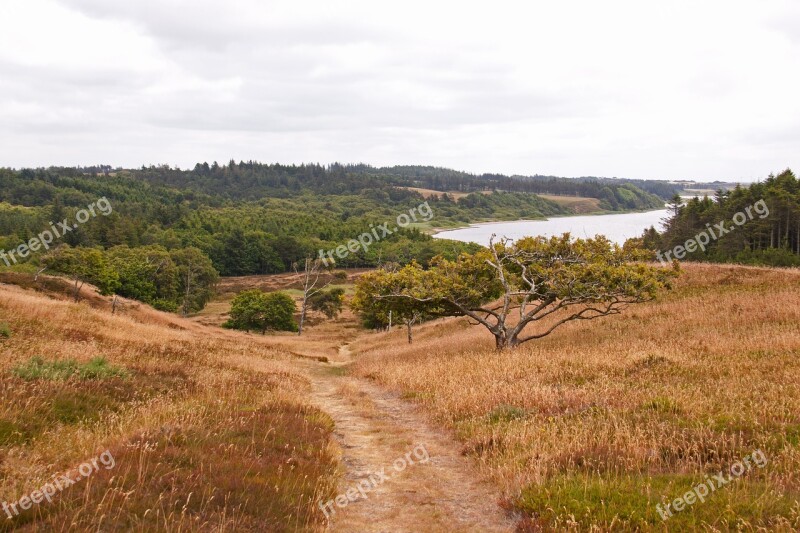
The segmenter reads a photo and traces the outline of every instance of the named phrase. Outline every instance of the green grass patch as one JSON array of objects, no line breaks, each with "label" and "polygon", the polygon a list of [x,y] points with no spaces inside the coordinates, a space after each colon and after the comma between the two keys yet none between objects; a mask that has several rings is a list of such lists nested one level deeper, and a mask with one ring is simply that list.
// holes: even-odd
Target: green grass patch
[{"label": "green grass patch", "polygon": [[4,419],[0,419],[0,446],[17,445],[25,442],[30,438],[25,427],[13,421]]},{"label": "green grass patch", "polygon": [[75,377],[82,380],[96,380],[114,378],[118,377],[123,378],[128,376],[128,371],[121,367],[111,365],[104,357],[96,357],[85,363],[79,363],[71,359],[55,361],[47,361],[40,357],[33,357],[27,362],[12,369],[12,373],[16,376],[27,381],[40,380],[62,381]]},{"label": "green grass patch", "polygon": [[7,323],[0,323],[0,338],[10,338],[11,336],[11,330]]},{"label": "green grass patch", "polygon": [[778,517],[791,519],[794,502],[798,495],[786,493],[780,494],[772,492],[764,482],[756,478],[741,478],[719,488],[705,497],[705,501],[697,501],[663,520],[655,506],[660,503],[663,510],[665,505],[684,495],[706,479],[705,474],[661,474],[656,476],[634,475],[623,477],[601,478],[594,476],[558,476],[539,486],[531,485],[524,489],[516,506],[526,512],[537,526],[548,528],[565,527],[571,516],[583,531],[592,527],[602,530],[646,530],[667,528],[671,531],[684,531],[708,528],[710,524],[721,528],[724,523],[735,524],[740,520],[767,528]]}]

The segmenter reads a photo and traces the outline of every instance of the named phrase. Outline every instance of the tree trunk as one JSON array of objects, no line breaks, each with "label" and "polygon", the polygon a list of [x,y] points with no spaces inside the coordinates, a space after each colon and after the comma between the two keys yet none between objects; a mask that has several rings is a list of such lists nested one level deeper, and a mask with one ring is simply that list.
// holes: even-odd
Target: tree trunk
[{"label": "tree trunk", "polygon": [[412,322],[408,320],[407,325],[407,333],[408,343],[412,345]]},{"label": "tree trunk", "polygon": [[517,333],[512,331],[509,335],[509,331],[502,330],[498,332],[491,332],[494,334],[496,343],[496,349],[500,351],[508,349],[512,349],[519,345],[518,337]]},{"label": "tree trunk", "polygon": [[188,302],[190,293],[191,275],[191,269],[190,265],[187,269],[187,281],[185,294],[183,306],[183,317],[186,317],[188,313]]},{"label": "tree trunk", "polygon": [[79,283],[79,278],[77,277],[75,278],[74,293],[73,295],[75,303],[79,301],[80,291],[81,286],[82,288],[83,283]]},{"label": "tree trunk", "polygon": [[302,335],[302,333],[307,306],[306,305],[306,299],[304,296],[303,302],[301,308],[298,331],[298,336]]}]

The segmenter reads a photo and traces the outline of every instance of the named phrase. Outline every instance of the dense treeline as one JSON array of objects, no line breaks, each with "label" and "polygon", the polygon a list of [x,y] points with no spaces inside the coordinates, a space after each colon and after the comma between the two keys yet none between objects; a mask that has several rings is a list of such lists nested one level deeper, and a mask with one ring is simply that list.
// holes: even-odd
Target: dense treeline
[{"label": "dense treeline", "polygon": [[[729,191],[718,191],[714,198],[694,198],[683,204],[677,197],[670,206],[671,215],[663,232],[659,234],[654,228],[648,229],[639,241],[649,249],[664,252],[686,244],[690,240],[709,242],[693,251],[687,251],[685,259],[701,261],[730,262],[784,266],[800,265],[800,183],[790,169],[776,176],[772,175],[763,182],[753,184],[748,187],[737,187]],[[718,226],[723,221],[724,230]],[[698,238],[701,233],[709,236]]]},{"label": "dense treeline", "polygon": [[[10,170],[0,168],[0,249],[9,250],[18,247],[59,221],[74,219],[76,213],[99,198],[107,198],[114,211],[77,226],[53,244],[115,251],[108,256],[110,261],[125,249],[170,252],[192,248],[202,252],[221,276],[288,272],[297,261],[335,248],[387,221],[392,228],[397,217],[426,201],[419,193],[403,187],[418,186],[471,193],[458,199],[447,195],[427,199],[433,217],[396,230],[365,249],[361,248],[337,260],[338,267],[369,267],[389,262],[405,264],[415,260],[425,265],[438,254],[453,260],[462,251],[475,251],[477,245],[435,240],[421,230],[432,227],[450,227],[483,220],[530,218],[569,214],[564,207],[530,193],[535,190],[559,194],[574,194],[599,198],[606,209],[636,209],[656,206],[660,200],[629,184],[600,184],[595,180],[531,180],[501,176],[477,176],[431,167],[401,167],[378,169],[364,165],[266,165],[252,162],[230,163],[223,165],[202,163],[187,171],[160,165],[127,171],[106,166]],[[152,280],[158,290],[136,288],[124,280],[119,293],[146,300],[166,309],[183,305],[174,283],[168,286]],[[19,260],[39,264],[42,253]]]},{"label": "dense treeline", "polygon": [[155,185],[161,184],[234,199],[257,199],[266,196],[289,197],[308,189],[321,194],[348,194],[370,189],[385,189],[389,186],[411,186],[445,191],[468,192],[500,191],[580,196],[600,199],[602,209],[617,210],[660,208],[663,204],[662,199],[669,198],[681,188],[667,183],[597,178],[591,177],[571,179],[548,176],[508,176],[497,174],[476,175],[435,167],[407,166],[376,168],[366,165],[346,165],[334,164],[327,167],[319,165],[269,165],[253,162],[231,162],[226,165],[202,163],[189,172],[163,167],[143,168],[133,174]]},{"label": "dense treeline", "polygon": [[665,181],[652,181],[589,177],[571,178],[538,175],[530,176],[508,176],[500,174],[489,174],[475,175],[443,168],[416,166],[401,166],[376,169],[360,165],[353,171],[376,176],[389,176],[400,184],[445,191],[467,192],[497,190],[544,194],[587,197],[601,199],[601,208],[611,210],[621,210],[655,208],[660,208],[664,204],[661,200],[670,198],[679,191],[680,187]]},{"label": "dense treeline", "polygon": [[[110,248],[121,245],[130,247],[159,246],[167,250],[195,247],[211,258],[216,269],[222,275],[263,274],[285,272],[297,261],[340,245],[368,230],[370,226],[390,221],[425,201],[418,193],[384,184],[359,190],[334,194],[319,194],[301,188],[290,194],[277,194],[250,201],[216,195],[182,183],[165,184],[154,178],[142,179],[143,172],[83,172],[78,169],[51,168],[19,171],[0,169],[0,249],[9,250],[28,241],[55,222],[74,218],[76,212],[103,196],[114,208],[110,215],[97,217],[66,234],[57,242],[73,246]],[[420,221],[430,226],[450,226],[492,218],[526,218],[566,214],[562,207],[536,196],[517,193],[499,193],[488,195],[474,194],[457,200],[447,197],[429,199],[433,216],[430,221]],[[414,226],[394,232],[368,249],[351,253],[337,264],[341,267],[364,267],[386,262],[406,263],[414,259],[425,263],[437,254],[453,257],[462,251],[474,249],[473,245],[434,240]],[[186,177],[186,173],[163,167],[152,172]],[[229,182],[227,187],[234,189],[241,184]]]}]

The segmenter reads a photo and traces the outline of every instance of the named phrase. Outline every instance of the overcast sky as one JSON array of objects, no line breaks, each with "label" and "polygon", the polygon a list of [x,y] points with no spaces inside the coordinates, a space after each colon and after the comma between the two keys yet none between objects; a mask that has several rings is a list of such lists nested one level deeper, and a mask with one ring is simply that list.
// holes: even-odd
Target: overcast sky
[{"label": "overcast sky", "polygon": [[122,0],[1,0],[0,9],[0,166],[14,167],[105,163],[124,167],[166,163],[187,168],[199,161],[257,160],[264,162],[363,162],[376,165],[429,164],[476,172],[682,179],[752,180],[789,167],[800,170],[800,2],[767,0],[617,1],[420,1]]}]

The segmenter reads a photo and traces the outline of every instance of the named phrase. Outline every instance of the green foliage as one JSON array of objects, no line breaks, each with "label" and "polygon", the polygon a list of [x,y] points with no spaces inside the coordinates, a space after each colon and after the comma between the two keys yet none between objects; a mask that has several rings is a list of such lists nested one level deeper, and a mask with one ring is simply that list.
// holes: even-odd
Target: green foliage
[{"label": "green foliage", "polygon": [[[572,239],[568,233],[558,237],[526,237],[513,243],[502,241],[474,254],[463,254],[455,261],[435,257],[427,271],[414,263],[396,271],[382,270],[366,274],[358,280],[353,305],[367,322],[383,323],[390,308],[405,318],[418,312],[430,316],[468,316],[488,329],[495,336],[498,348],[506,348],[547,335],[560,325],[571,320],[585,320],[618,313],[627,305],[653,299],[661,289],[670,288],[670,280],[678,274],[676,269],[658,268],[639,261],[638,254],[625,251],[604,237],[592,239]],[[508,321],[511,311],[519,308],[519,319],[515,322]],[[539,326],[538,332],[525,331],[528,325]],[[486,305],[501,297],[501,305]],[[556,320],[540,322],[545,316]]]},{"label": "green foliage", "polygon": [[151,245],[132,248],[125,245],[113,247],[106,251],[90,248],[73,248],[68,245],[61,245],[44,256],[41,261],[51,270],[69,275],[75,279],[77,292],[79,282],[87,282],[97,285],[102,294],[116,293],[122,296],[138,300],[151,305],[157,309],[173,312],[180,308],[186,313],[196,312],[202,309],[211,298],[218,276],[209,258],[198,249],[193,247],[169,250],[159,245]]},{"label": "green foliage", "polygon": [[[419,264],[413,262],[404,268],[397,270],[380,269],[376,271],[366,273],[358,279],[351,307],[359,313],[364,326],[373,329],[383,328],[389,325],[389,313],[395,324],[420,321],[434,316],[444,314],[443,310],[431,302],[420,302],[416,298],[425,298],[423,284],[424,272]],[[402,294],[408,297],[396,298],[395,294]]]},{"label": "green foliage", "polygon": [[183,248],[169,252],[176,269],[177,283],[177,297],[176,304],[180,302],[184,314],[198,311],[204,308],[213,296],[215,286],[219,277],[210,259],[197,248],[193,247]]},{"label": "green foliage", "polygon": [[[670,202],[671,215],[662,234],[651,228],[634,243],[646,249],[663,253],[679,246],[684,246],[704,232],[709,243],[687,254],[685,260],[700,261],[727,262],[757,265],[786,266],[800,266],[800,182],[789,169],[776,176],[771,176],[763,182],[755,183],[746,188],[738,187],[728,192],[718,191],[714,199],[696,197],[684,203],[678,196]],[[726,229],[735,228],[723,234],[716,226],[722,221]],[[743,223],[739,225],[734,224],[736,213]]]},{"label": "green foliage", "polygon": [[75,281],[75,294],[76,300],[80,286],[87,282],[96,286],[101,294],[106,295],[114,293],[120,286],[119,275],[107,256],[102,250],[94,248],[73,248],[68,245],[61,245],[46,255],[41,261],[50,269],[71,276]]},{"label": "green foliage", "polygon": [[0,323],[0,338],[10,338],[12,334],[11,331],[10,327],[5,323]]},{"label": "green foliage", "polygon": [[294,319],[296,308],[294,300],[287,293],[279,292],[265,293],[257,288],[240,292],[231,303],[230,319],[226,322],[225,327],[249,331],[254,330],[264,333],[268,330],[281,331],[297,331],[298,327]]},{"label": "green foliage", "polygon": [[33,357],[25,363],[12,368],[12,373],[16,376],[27,381],[40,380],[63,381],[74,377],[81,380],[98,380],[116,377],[125,377],[129,374],[124,368],[111,365],[104,357],[96,357],[85,363],[78,363],[73,359],[47,361],[40,357]]},{"label": "green foliage", "polygon": [[324,313],[327,318],[332,319],[339,315],[342,311],[345,291],[341,288],[334,288],[327,291],[321,291],[312,295],[309,299],[309,305],[312,310],[318,311]]},{"label": "green foliage", "polygon": [[[509,220],[567,214],[565,208],[531,193],[541,192],[602,198],[599,192],[607,190],[620,210],[659,206],[659,200],[623,180],[598,180],[594,178],[571,180],[542,177],[521,178],[492,175],[474,176],[445,169],[422,167],[399,167],[378,169],[362,165],[322,167],[318,165],[284,166],[242,162],[225,165],[198,164],[193,170],[183,171],[162,166],[131,170],[61,168],[12,170],[0,168],[0,242],[6,250],[23,242],[49,227],[49,222],[72,218],[77,210],[104,196],[115,208],[110,215],[97,217],[64,235],[60,241],[74,247],[160,247],[168,251],[194,246],[210,257],[215,270],[224,276],[279,273],[291,270],[291,265],[322,250],[333,249],[387,221],[392,228],[397,216],[425,201],[419,193],[400,187],[422,187],[471,193],[460,199],[435,196],[428,199],[434,217],[393,232],[365,250],[359,250],[336,262],[341,267],[373,267],[388,261],[405,264],[415,260],[426,267],[435,255],[455,259],[459,253],[477,251],[477,245],[433,239],[419,230],[493,219]],[[127,275],[124,291],[150,302],[156,280],[136,275],[151,268],[136,264]],[[158,289],[158,298],[175,301],[169,289]],[[132,276],[150,280],[149,284],[130,283]]]}]

